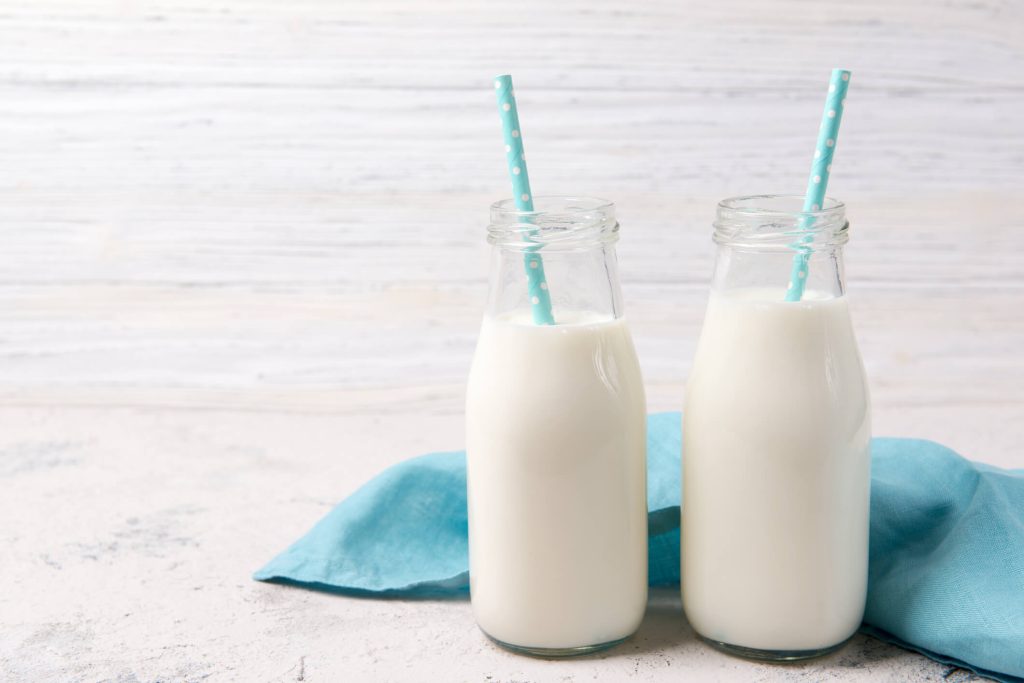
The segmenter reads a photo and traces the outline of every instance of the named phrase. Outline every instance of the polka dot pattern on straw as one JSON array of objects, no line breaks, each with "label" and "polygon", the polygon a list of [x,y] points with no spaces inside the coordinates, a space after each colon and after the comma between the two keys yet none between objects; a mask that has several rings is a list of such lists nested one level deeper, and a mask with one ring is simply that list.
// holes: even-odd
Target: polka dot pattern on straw
[{"label": "polka dot pattern on straw", "polygon": [[[499,112],[502,122],[507,163],[513,190],[513,197],[517,210],[527,212],[534,211],[533,194],[530,187],[518,114],[511,76],[502,75],[495,78],[494,82]],[[540,325],[549,325],[554,324],[550,298],[541,257],[537,250],[542,246],[538,245],[527,248],[524,257],[524,265],[527,277],[528,296],[534,323]],[[524,217],[523,222],[529,222],[529,217]]]},{"label": "polka dot pattern on straw", "polygon": [[[828,181],[832,170],[832,162],[841,121],[851,74],[848,70],[834,69],[832,72],[820,128],[809,177],[803,208],[804,212],[818,212],[824,203]],[[804,292],[808,272],[811,249],[808,244],[813,241],[812,229],[814,221],[813,216],[806,216],[801,222],[801,229],[808,232],[792,246],[797,252],[794,256],[789,285],[786,294],[786,301],[800,301]]]}]

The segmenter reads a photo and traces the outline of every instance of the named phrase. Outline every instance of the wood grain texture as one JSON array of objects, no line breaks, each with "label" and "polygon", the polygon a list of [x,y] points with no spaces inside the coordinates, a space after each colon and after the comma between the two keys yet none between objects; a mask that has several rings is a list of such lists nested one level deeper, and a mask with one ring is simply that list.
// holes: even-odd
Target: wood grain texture
[{"label": "wood grain texture", "polygon": [[606,656],[571,662],[537,662],[497,651],[476,631],[467,603],[354,600],[253,583],[248,575],[376,471],[407,456],[461,444],[463,387],[485,293],[487,205],[507,194],[490,76],[514,72],[535,189],[539,193],[591,194],[615,199],[623,225],[620,259],[628,313],[654,410],[678,408],[700,324],[714,255],[709,236],[714,203],[725,195],[802,190],[828,69],[840,65],[855,72],[830,192],[847,202],[853,229],[846,262],[853,309],[873,392],[876,434],[932,437],[978,460],[1024,468],[1024,209],[1019,200],[1024,184],[1024,5],[1015,0],[958,2],[622,2],[437,2],[0,0],[0,544],[0,677],[21,680],[424,680],[609,680],[967,680],[970,676],[865,638],[821,662],[779,669],[726,658],[696,643],[673,593],[657,593],[638,639]]}]

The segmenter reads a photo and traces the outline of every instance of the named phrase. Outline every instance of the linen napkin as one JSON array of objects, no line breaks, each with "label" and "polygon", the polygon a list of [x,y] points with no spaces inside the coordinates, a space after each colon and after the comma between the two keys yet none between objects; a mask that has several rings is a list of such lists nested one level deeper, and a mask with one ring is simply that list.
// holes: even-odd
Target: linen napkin
[{"label": "linen napkin", "polygon": [[[946,663],[955,664],[1002,681],[1024,682],[1024,470],[1011,471],[972,462],[938,443],[913,439],[877,438],[872,441],[872,472],[869,583],[864,631]],[[465,457],[462,451],[429,454],[407,460],[384,471],[330,511],[308,533],[254,574],[255,579],[355,595],[387,597],[457,597],[469,595]],[[648,417],[649,582],[653,587],[679,583],[680,413],[658,413]]]}]

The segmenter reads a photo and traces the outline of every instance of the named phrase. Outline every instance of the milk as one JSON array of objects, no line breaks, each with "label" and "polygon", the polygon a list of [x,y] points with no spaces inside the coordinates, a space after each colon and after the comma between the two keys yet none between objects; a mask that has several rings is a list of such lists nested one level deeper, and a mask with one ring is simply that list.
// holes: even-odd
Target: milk
[{"label": "milk", "polygon": [[683,432],[682,588],[685,612],[696,632],[715,642],[760,650],[802,652],[826,649],[843,642],[857,630],[863,615],[867,585],[870,427],[869,397],[845,299],[808,292],[802,302],[783,302],[783,289],[740,289],[712,293],[686,393]]},{"label": "milk", "polygon": [[645,401],[640,372],[629,331],[624,320],[601,319],[594,315],[561,313],[555,326],[536,326],[527,315],[484,319],[469,379],[466,411],[469,505],[471,601],[479,626],[491,637],[506,644],[534,651],[582,648],[624,639],[636,630],[644,613],[647,591],[647,554]]}]

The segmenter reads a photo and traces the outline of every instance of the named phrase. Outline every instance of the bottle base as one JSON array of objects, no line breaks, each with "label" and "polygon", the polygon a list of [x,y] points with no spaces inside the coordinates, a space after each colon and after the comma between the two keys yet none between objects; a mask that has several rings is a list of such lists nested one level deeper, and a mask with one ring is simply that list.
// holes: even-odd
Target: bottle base
[{"label": "bottle base", "polygon": [[789,662],[796,662],[825,656],[842,648],[852,637],[846,639],[834,645],[823,648],[804,650],[765,650],[736,645],[714,640],[697,634],[700,639],[714,648],[731,655],[751,660],[782,663]]},{"label": "bottle base", "polygon": [[628,640],[631,636],[597,644],[577,647],[561,648],[548,648],[517,645],[505,642],[483,631],[490,640],[502,648],[518,654],[541,658],[556,659],[587,655],[612,648]]}]

